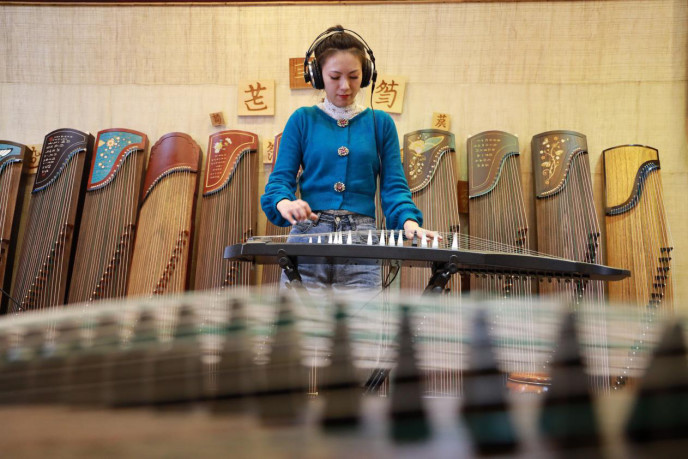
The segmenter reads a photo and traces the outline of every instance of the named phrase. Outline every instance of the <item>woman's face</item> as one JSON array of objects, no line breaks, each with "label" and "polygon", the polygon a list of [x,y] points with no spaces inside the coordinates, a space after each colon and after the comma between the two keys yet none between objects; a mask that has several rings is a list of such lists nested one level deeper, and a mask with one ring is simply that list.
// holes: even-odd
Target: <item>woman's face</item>
[{"label": "woman's face", "polygon": [[322,73],[324,82],[327,99],[336,106],[341,107],[345,107],[354,103],[355,98],[359,91],[361,83],[362,67],[360,59],[355,55],[348,51],[337,51],[326,59],[322,69]]}]

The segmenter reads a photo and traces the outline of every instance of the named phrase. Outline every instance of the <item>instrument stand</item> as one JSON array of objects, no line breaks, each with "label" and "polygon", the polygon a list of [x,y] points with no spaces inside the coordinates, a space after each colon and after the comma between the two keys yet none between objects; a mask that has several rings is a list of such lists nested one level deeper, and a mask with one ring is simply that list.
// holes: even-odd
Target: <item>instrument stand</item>
[{"label": "instrument stand", "polygon": [[304,293],[306,292],[303,286],[302,279],[298,271],[297,263],[295,257],[288,256],[284,250],[281,250],[277,253],[279,254],[278,263],[283,270],[289,280],[289,281],[286,285],[290,288],[294,289],[297,288],[302,289]]},{"label": "instrument stand", "polygon": [[446,285],[450,280],[452,275],[459,271],[459,262],[457,256],[452,256],[449,261],[445,263],[437,262],[433,262],[432,267],[432,274],[427,286],[423,292],[423,296],[433,294],[440,294],[445,292]]}]

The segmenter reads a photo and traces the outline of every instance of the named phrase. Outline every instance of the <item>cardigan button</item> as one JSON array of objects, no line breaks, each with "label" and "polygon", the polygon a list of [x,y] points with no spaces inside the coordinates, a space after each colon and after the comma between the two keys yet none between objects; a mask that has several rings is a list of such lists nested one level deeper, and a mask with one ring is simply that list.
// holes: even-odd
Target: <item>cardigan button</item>
[{"label": "cardigan button", "polygon": [[349,154],[349,150],[346,146],[342,146],[338,148],[338,155],[343,157],[348,155]]},{"label": "cardigan button", "polygon": [[342,192],[344,192],[346,188],[344,183],[340,182],[338,182],[334,184],[334,190],[341,193]]},{"label": "cardigan button", "polygon": [[340,119],[336,121],[338,126],[343,128],[348,126],[349,122],[349,120],[347,119]]}]

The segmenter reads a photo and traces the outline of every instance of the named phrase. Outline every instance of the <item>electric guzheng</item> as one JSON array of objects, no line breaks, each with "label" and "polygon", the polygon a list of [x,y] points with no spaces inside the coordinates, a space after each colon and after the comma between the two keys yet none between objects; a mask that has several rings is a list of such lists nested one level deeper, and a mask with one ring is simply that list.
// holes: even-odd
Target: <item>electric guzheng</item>
[{"label": "electric guzheng", "polygon": [[[281,242],[279,238],[256,237],[243,244],[237,244],[226,247],[224,254],[226,259],[263,264],[277,263],[286,269],[298,268],[298,264],[306,263],[357,264],[378,264],[387,260],[398,260],[402,266],[432,268],[425,292],[443,292],[452,275],[456,273],[476,274],[482,276],[518,276],[538,279],[542,281],[555,279],[560,281],[585,282],[600,280],[619,280],[630,276],[630,271],[606,266],[529,253],[509,253],[494,251],[478,251],[465,248],[467,241],[457,234],[441,234],[443,247],[437,242],[420,241],[421,247],[413,246],[414,241],[404,240],[398,232],[396,237],[393,231],[387,232],[383,231],[374,237],[382,241],[394,239],[394,245],[373,245],[373,235],[369,232],[354,232],[325,235],[321,236],[320,242],[300,236],[297,242]],[[327,243],[326,239],[337,240],[339,243]],[[360,243],[353,243],[354,239]]]}]

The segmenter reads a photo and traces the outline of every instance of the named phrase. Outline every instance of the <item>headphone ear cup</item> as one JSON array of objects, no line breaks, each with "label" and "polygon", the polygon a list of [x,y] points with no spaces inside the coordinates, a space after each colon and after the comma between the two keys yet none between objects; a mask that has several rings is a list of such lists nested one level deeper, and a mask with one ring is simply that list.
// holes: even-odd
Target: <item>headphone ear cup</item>
[{"label": "headphone ear cup", "polygon": [[370,85],[371,81],[372,73],[372,62],[368,59],[364,59],[362,68],[361,83],[361,88],[364,88]]},{"label": "headphone ear cup", "polygon": [[308,71],[310,75],[310,82],[312,86],[316,89],[324,89],[324,83],[321,71],[316,59],[312,59],[308,64]]}]

